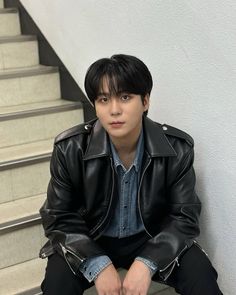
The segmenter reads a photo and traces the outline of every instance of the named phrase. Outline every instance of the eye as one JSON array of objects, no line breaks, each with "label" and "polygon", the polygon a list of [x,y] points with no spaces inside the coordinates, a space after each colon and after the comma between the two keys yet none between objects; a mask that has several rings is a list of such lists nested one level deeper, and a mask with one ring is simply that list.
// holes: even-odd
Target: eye
[{"label": "eye", "polygon": [[101,103],[107,103],[109,99],[109,98],[105,96],[101,96],[97,98],[97,101]]},{"label": "eye", "polygon": [[127,100],[131,99],[131,96],[127,94],[123,94],[121,97],[122,102],[123,101],[127,101]]}]

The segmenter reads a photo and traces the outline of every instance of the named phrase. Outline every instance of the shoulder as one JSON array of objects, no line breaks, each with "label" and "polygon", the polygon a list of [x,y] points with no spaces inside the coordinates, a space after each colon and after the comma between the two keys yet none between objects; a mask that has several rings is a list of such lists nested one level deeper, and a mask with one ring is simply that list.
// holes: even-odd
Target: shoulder
[{"label": "shoulder", "polygon": [[92,121],[87,122],[74,126],[73,127],[66,130],[57,135],[54,142],[56,144],[58,143],[66,140],[73,137],[84,134],[84,135],[89,134],[91,133],[91,129],[92,129],[94,124],[96,120],[92,120]]},{"label": "shoulder", "polygon": [[178,138],[187,142],[190,146],[194,146],[194,141],[192,137],[187,133],[184,131],[172,126],[165,124],[160,125],[162,126],[163,131],[167,137],[171,137]]}]

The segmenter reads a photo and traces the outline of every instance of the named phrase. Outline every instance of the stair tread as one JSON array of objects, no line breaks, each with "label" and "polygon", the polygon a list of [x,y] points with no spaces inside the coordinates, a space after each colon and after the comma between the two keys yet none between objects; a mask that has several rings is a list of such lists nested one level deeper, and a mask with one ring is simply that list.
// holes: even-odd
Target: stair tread
[{"label": "stair tread", "polygon": [[30,67],[26,67],[9,69],[1,69],[0,72],[0,79],[13,78],[17,77],[21,77],[35,75],[45,74],[49,73],[58,72],[58,67],[52,66],[48,66],[40,65],[41,64],[34,66]]},{"label": "stair tread", "polygon": [[46,109],[51,108],[61,107],[66,106],[71,106],[76,105],[80,106],[82,104],[79,102],[72,101],[61,99],[57,99],[55,100],[47,101],[30,103],[17,105],[12,106],[8,106],[0,107],[0,118],[7,115],[19,113],[24,113],[33,111]]},{"label": "stair tread", "polygon": [[[47,260],[43,260],[39,258],[35,258],[37,259],[30,260],[23,263],[17,264],[10,267],[6,268],[0,270],[0,278],[1,276],[0,285],[0,290],[1,294],[15,295],[21,293],[25,292],[28,290],[33,289],[39,287],[43,279],[45,271]],[[156,294],[157,290],[159,294],[177,294],[173,290],[164,285],[156,284],[152,284],[150,291],[150,294]],[[96,294],[95,286],[85,291],[85,295],[91,295]],[[120,270],[121,274],[126,272],[124,270]]]},{"label": "stair tread", "polygon": [[6,223],[13,222],[20,219],[30,217],[39,213],[39,209],[42,205],[46,197],[46,194],[41,194],[39,195],[30,197],[13,201],[1,204],[0,205],[0,227],[2,226],[1,225]]},{"label": "stair tread", "polygon": [[47,155],[51,153],[52,151],[53,144],[54,140],[54,138],[49,139],[35,142],[29,143],[13,146],[8,147],[0,148],[0,166],[4,163],[8,163],[14,161],[22,161],[22,160],[43,155]]},{"label": "stair tread", "polygon": [[45,272],[46,260],[45,261],[39,258],[31,260],[9,267],[0,270],[0,278],[1,276],[0,285],[0,294],[5,294],[12,295],[32,289],[39,286],[43,278]]}]

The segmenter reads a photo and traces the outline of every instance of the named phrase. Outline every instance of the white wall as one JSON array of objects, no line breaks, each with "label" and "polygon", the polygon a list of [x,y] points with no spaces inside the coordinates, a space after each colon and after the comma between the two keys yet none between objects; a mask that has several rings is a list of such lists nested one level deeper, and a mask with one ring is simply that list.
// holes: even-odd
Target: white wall
[{"label": "white wall", "polygon": [[235,179],[236,171],[236,104],[235,100],[236,86],[236,4],[235,0],[222,1],[218,0],[159,0],[150,0],[146,1],[136,0],[125,1],[117,0],[70,0],[66,1],[62,0],[21,0],[24,5],[79,84],[82,88],[85,71],[92,62],[99,58],[109,56],[115,53],[124,53],[136,55],[148,65],[155,80],[150,113],[150,118],[183,128],[195,138],[196,159],[195,165],[198,178],[197,189],[204,206],[201,222],[202,232],[201,239],[202,243],[207,250],[219,273],[219,282],[225,295],[236,295],[236,227],[236,183]]}]

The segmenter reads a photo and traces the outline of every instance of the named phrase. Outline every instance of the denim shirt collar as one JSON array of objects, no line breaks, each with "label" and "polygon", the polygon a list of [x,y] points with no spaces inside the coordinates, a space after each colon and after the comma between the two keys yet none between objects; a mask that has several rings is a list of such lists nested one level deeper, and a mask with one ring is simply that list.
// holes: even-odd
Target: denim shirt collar
[{"label": "denim shirt collar", "polygon": [[[136,172],[139,172],[141,166],[143,154],[144,152],[144,142],[143,129],[142,129],[139,137],[136,149],[135,157],[133,162],[129,169],[127,170],[129,170],[133,167],[134,167]],[[114,162],[115,169],[117,170],[117,166],[121,166],[124,171],[127,171],[119,157],[119,156],[111,140],[110,139],[110,144],[113,158]]]}]

